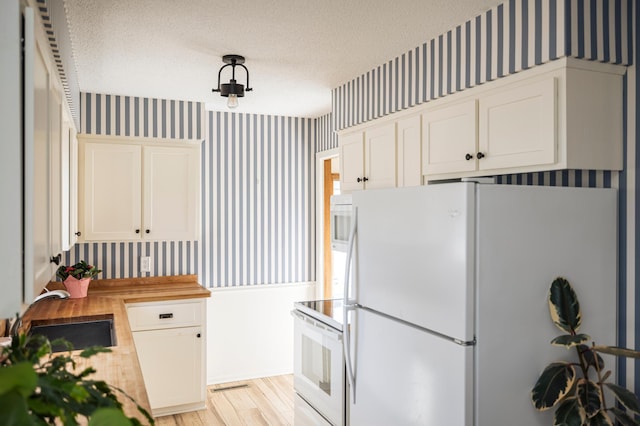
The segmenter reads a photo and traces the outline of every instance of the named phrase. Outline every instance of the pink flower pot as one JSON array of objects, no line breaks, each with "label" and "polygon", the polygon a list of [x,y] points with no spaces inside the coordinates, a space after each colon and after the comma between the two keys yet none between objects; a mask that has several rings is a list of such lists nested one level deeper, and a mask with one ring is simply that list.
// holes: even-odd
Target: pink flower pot
[{"label": "pink flower pot", "polygon": [[91,279],[92,278],[83,278],[79,280],[72,276],[68,276],[64,281],[64,284],[67,290],[70,294],[70,298],[82,298],[87,296],[88,289]]}]

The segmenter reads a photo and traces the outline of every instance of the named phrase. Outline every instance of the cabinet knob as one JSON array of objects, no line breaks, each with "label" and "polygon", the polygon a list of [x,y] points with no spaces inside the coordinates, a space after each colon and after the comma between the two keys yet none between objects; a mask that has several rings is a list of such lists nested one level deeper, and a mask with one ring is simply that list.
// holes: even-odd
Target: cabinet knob
[{"label": "cabinet knob", "polygon": [[150,229],[146,229],[145,233],[148,234],[150,233]]},{"label": "cabinet knob", "polygon": [[485,156],[486,155],[481,152],[478,152],[477,154],[477,158],[480,159],[484,158]]},{"label": "cabinet knob", "polygon": [[50,258],[50,262],[56,264],[54,265],[59,265],[61,261],[61,253],[60,253],[55,256],[51,257]]},{"label": "cabinet knob", "polygon": [[81,231],[77,231],[79,232],[75,232],[74,234],[79,237],[81,236]]},{"label": "cabinet knob", "polygon": [[140,229],[136,229],[135,232],[137,234],[141,233],[140,232]]},{"label": "cabinet knob", "polygon": [[367,177],[363,177],[362,181],[363,179],[363,182],[367,182],[369,179]]},{"label": "cabinet knob", "polygon": [[473,159],[473,155],[472,155],[468,153],[465,155],[465,159],[468,161],[472,159]]},{"label": "cabinet knob", "polygon": [[197,333],[197,338],[201,338],[201,333]]},{"label": "cabinet knob", "polygon": [[362,178],[358,177],[357,180],[358,183],[362,182],[364,180]]}]

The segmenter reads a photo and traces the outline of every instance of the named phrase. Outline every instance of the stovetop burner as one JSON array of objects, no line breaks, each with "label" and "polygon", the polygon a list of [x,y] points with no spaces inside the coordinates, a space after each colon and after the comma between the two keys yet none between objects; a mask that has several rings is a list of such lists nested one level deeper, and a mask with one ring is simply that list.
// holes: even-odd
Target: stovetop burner
[{"label": "stovetop burner", "polygon": [[342,332],[343,316],[343,312],[342,308],[343,304],[343,299],[332,299],[330,300],[320,300],[297,302],[293,305],[296,309],[310,316],[315,319],[324,323]]}]

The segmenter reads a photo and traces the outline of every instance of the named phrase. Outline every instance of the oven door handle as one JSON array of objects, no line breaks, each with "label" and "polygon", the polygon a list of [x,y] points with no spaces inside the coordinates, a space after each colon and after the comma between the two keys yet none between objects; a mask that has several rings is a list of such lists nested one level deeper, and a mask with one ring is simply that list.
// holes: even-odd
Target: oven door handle
[{"label": "oven door handle", "polygon": [[342,333],[330,327],[303,314],[296,310],[292,310],[291,313],[293,316],[313,327],[319,330],[322,335],[337,341],[342,341]]}]

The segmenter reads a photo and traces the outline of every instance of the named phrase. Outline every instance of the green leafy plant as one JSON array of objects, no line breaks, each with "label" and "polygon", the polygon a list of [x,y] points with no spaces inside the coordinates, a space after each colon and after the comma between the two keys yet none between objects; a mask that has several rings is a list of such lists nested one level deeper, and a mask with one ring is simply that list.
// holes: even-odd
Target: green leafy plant
[{"label": "green leafy plant", "polygon": [[[73,349],[71,344],[61,339],[50,342],[45,336],[20,334],[12,338],[11,346],[4,348],[0,355],[0,418],[4,424],[15,425],[76,425],[87,420],[90,426],[111,425],[142,425],[138,418],[127,418],[122,409],[122,403],[118,400],[116,393],[136,402],[124,392],[102,381],[88,378],[96,371],[91,366],[75,374],[76,363],[70,353],[51,355],[51,344],[63,344],[69,351]],[[89,358],[101,352],[111,352],[110,348],[92,347],[84,350],[78,355],[82,358]],[[145,409],[136,404],[138,409],[150,424],[154,424],[154,420]]]},{"label": "green leafy plant", "polygon": [[[574,363],[560,361],[549,364],[541,374],[532,390],[531,397],[534,405],[540,412],[557,406],[554,416],[554,425],[561,426],[586,425],[590,426],[613,425],[616,419],[623,426],[640,425],[634,417],[640,413],[640,401],[636,395],[623,387],[607,382],[612,372],[605,369],[604,361],[599,354],[607,354],[625,357],[640,358],[640,352],[624,348],[608,346],[586,345],[591,337],[585,334],[578,333],[582,319],[580,307],[576,293],[567,280],[560,277],[554,280],[550,288],[549,301],[550,316],[554,324],[565,333],[553,339],[550,344],[576,349],[578,361]],[[620,406],[607,406],[605,399],[605,388],[611,392]]]},{"label": "green leafy plant", "polygon": [[103,271],[94,266],[88,264],[83,260],[82,260],[76,264],[70,266],[62,265],[57,269],[56,273],[56,277],[60,278],[63,282],[67,277],[72,276],[77,279],[88,278],[93,278]]}]

